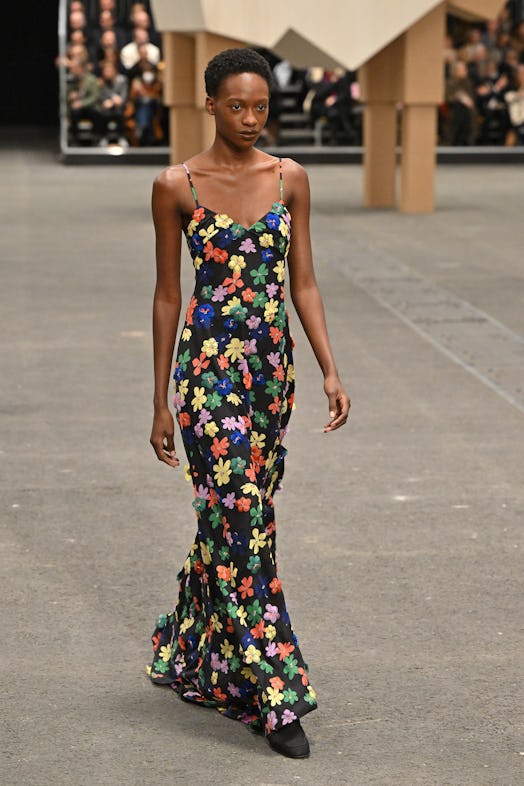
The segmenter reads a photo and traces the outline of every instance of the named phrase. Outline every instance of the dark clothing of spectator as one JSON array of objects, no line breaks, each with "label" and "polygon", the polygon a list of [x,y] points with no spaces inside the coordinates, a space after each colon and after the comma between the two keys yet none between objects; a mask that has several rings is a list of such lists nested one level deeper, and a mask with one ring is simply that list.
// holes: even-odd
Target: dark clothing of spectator
[{"label": "dark clothing of spectator", "polygon": [[100,105],[96,112],[97,120],[97,128],[98,132],[101,137],[114,137],[119,138],[124,135],[124,111],[128,93],[128,82],[126,77],[118,73],[112,81],[103,80],[100,89]]},{"label": "dark clothing of spectator", "polygon": [[97,27],[92,34],[92,50],[94,54],[94,59],[97,60],[101,58],[101,39],[103,32],[107,29],[113,30],[116,40],[116,45],[119,51],[126,45],[129,40],[127,32],[122,28],[116,25],[111,28],[103,28]]},{"label": "dark clothing of spectator", "polygon": [[477,87],[477,106],[481,120],[478,144],[504,144],[509,124],[508,110],[504,97],[507,90],[507,79],[499,74],[493,74],[480,81]]},{"label": "dark clothing of spectator", "polygon": [[326,118],[330,144],[355,144],[356,134],[352,120],[352,109],[355,103],[350,92],[352,78],[349,72],[335,82],[329,82],[321,85],[313,98],[311,108],[311,116],[314,121],[322,117]]},{"label": "dark clothing of spectator", "polygon": [[447,81],[446,90],[446,101],[449,107],[448,130],[449,144],[459,146],[465,146],[473,144],[475,138],[476,128],[475,97],[473,86],[469,78],[451,78]]},{"label": "dark clothing of spectator", "polygon": [[128,118],[132,141],[137,145],[144,146],[158,144],[162,136],[161,121],[161,84],[155,70],[146,70],[141,75],[132,79],[129,96],[132,115]]}]

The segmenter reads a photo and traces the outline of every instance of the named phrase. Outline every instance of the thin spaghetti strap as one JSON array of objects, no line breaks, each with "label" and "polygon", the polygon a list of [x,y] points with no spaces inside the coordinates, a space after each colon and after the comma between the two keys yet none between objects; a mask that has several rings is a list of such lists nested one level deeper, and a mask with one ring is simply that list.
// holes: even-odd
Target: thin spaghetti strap
[{"label": "thin spaghetti strap", "polygon": [[197,209],[199,207],[199,203],[197,193],[192,181],[191,175],[188,167],[185,162],[183,162],[183,166],[185,170],[194,200],[195,200],[196,205]]},{"label": "thin spaghetti strap", "polygon": [[280,202],[283,203],[283,175],[282,164],[282,160],[283,159],[279,158],[279,184]]}]

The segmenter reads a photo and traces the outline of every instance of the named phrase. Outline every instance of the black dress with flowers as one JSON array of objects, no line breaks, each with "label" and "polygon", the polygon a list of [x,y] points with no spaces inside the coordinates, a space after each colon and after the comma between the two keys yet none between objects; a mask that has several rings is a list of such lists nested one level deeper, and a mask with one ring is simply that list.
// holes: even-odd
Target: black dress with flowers
[{"label": "black dress with flowers", "polygon": [[280,199],[252,227],[244,227],[225,214],[218,214],[199,203],[189,170],[184,164],[196,206],[185,232],[196,273],[196,282],[178,347],[174,372],[176,412],[189,464],[187,470],[194,486],[198,531],[179,578],[179,595],[172,613],[160,615],[153,636],[154,656],[149,675],[155,683],[172,685],[184,699],[216,707],[221,712],[269,733],[316,708],[315,694],[308,682],[305,665],[292,629],[276,565],[273,493],[281,482],[286,451],[282,444],[295,397],[292,344],[284,298],[285,263],[290,241],[290,215],[283,202],[282,164],[279,160]]}]

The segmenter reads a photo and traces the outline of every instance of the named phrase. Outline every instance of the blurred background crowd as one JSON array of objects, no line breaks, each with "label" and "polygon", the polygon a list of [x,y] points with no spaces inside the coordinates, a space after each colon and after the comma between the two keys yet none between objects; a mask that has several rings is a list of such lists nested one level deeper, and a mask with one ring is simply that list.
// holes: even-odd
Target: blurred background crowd
[{"label": "blurred background crowd", "polygon": [[[163,64],[161,37],[156,29],[149,2],[130,2],[126,0],[70,0],[68,4],[66,53],[56,61],[65,70],[68,135],[69,145],[159,146],[168,144],[168,114],[162,103]],[[443,67],[445,74],[445,96],[438,113],[437,131],[439,144],[457,146],[484,145],[524,145],[524,4],[510,0],[498,18],[484,24],[472,24],[449,15],[443,50]],[[359,145],[362,141],[362,110],[357,73],[319,68],[297,69],[268,50],[259,50],[268,59],[274,78],[269,120],[261,143],[268,145]]]},{"label": "blurred background crowd", "polygon": [[162,57],[161,38],[154,25],[149,2],[132,2],[109,0],[71,0],[68,4],[67,48],[65,56],[57,60],[66,70],[66,95],[68,114],[68,140],[70,145],[92,145],[151,146],[166,144],[167,115],[162,103]]}]

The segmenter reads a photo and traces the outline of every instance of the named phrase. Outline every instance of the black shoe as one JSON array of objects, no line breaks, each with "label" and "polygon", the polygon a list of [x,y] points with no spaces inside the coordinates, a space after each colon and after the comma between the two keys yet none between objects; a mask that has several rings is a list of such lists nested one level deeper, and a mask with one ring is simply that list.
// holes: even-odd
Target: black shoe
[{"label": "black shoe", "polygon": [[309,756],[310,750],[308,741],[298,719],[288,725],[283,726],[279,729],[271,733],[267,736],[267,740],[271,748],[282,755],[292,758],[305,758]]}]

